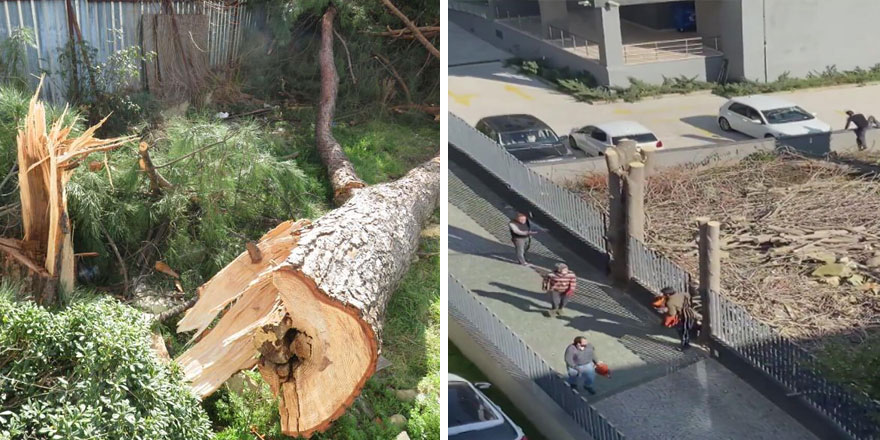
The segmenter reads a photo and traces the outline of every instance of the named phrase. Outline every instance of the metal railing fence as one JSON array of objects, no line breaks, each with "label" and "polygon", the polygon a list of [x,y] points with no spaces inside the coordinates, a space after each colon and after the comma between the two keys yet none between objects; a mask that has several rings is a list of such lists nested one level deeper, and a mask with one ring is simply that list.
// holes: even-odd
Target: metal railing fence
[{"label": "metal railing fence", "polygon": [[825,414],[854,438],[867,440],[880,438],[880,403],[871,399],[866,395],[849,390],[829,381],[820,373],[821,369],[816,357],[790,340],[778,334],[774,329],[752,317],[744,308],[732,302],[717,292],[710,292],[710,321],[712,325],[712,337],[734,350],[754,366],[784,385],[789,391],[789,396],[800,395],[817,409]]},{"label": "metal railing fence", "polygon": [[489,9],[488,2],[481,2],[450,0],[448,5],[449,9],[467,13],[484,18],[488,18],[488,13]]},{"label": "metal railing fence", "polygon": [[594,248],[607,253],[606,242],[606,215],[586,202],[573,192],[559,186],[547,178],[533,171],[495,142],[450,112],[448,120],[449,144],[471,157],[483,167],[502,181],[509,185],[512,190],[527,199],[553,219]]},{"label": "metal railing fence", "polygon": [[561,28],[552,25],[548,25],[548,41],[562,48],[571,50],[576,54],[591,59],[600,60],[601,56],[600,45],[596,42],[590,40],[585,37]]},{"label": "metal railing fence", "polygon": [[671,287],[680,292],[689,292],[690,274],[660,253],[649,248],[639,240],[629,236],[629,247],[630,251],[628,257],[632,277],[654,292],[658,292],[665,287]]},{"label": "metal railing fence", "polygon": [[448,286],[448,301],[450,317],[472,331],[472,335],[490,348],[496,355],[504,358],[498,360],[532,381],[555,402],[585,431],[598,440],[624,440],[624,436],[579,394],[574,391],[561,374],[555,371],[517,335],[507,326],[471,292],[450,275]]},{"label": "metal railing fence", "polygon": [[632,64],[690,58],[717,54],[719,49],[717,37],[706,38],[700,37],[627,44],[623,46],[625,64]]}]

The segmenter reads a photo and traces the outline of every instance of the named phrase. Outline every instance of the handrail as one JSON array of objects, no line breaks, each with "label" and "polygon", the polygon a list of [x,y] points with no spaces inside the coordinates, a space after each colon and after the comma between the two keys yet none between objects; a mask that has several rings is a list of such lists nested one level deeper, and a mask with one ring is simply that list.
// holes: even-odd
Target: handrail
[{"label": "handrail", "polygon": [[[701,57],[706,55],[707,51],[718,50],[718,37],[705,38],[701,37],[694,37],[682,39],[666,40],[638,43],[627,44],[623,46],[624,58],[624,62],[628,64],[643,62],[660,61],[675,59],[682,59],[694,57]],[[707,40],[712,40],[712,46],[706,45]]]}]

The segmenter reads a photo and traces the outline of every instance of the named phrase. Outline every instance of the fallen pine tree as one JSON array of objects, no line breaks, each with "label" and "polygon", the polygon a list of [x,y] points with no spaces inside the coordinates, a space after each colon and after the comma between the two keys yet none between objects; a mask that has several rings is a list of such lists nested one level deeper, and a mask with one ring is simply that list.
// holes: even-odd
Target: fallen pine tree
[{"label": "fallen pine tree", "polygon": [[[201,287],[199,300],[178,323],[178,332],[196,331],[194,338],[205,336],[177,359],[197,396],[208,396],[238,371],[258,366],[263,377],[278,397],[283,433],[309,437],[313,432],[325,430],[351,403],[375,368],[378,356],[383,313],[392,292],[408,268],[416,251],[421,228],[437,205],[439,194],[439,157],[416,168],[397,181],[361,189],[346,203],[313,223],[307,221],[285,222],[265,235],[257,244],[261,258],[257,259],[246,251]],[[207,328],[223,309],[227,309],[215,327],[206,333]]]}]

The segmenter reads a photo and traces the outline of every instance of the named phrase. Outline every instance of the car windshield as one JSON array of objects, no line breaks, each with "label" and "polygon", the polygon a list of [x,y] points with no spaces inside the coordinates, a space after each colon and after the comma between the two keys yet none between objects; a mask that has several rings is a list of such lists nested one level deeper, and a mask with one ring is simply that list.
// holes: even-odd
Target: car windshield
[{"label": "car windshield", "polygon": [[795,106],[791,107],[781,108],[770,110],[766,110],[762,112],[769,124],[776,124],[794,122],[809,120],[815,118],[809,113],[800,107]]},{"label": "car windshield", "polygon": [[501,133],[500,136],[501,145],[507,147],[527,143],[545,143],[558,141],[558,138],[551,129],[537,129],[535,130],[530,130],[505,133]]},{"label": "car windshield", "polygon": [[461,382],[450,382],[448,386],[449,418],[449,427],[453,427],[483,422],[500,420],[498,414],[481,399],[468,384]]},{"label": "car windshield", "polygon": [[638,143],[643,143],[656,142],[657,140],[656,136],[651,133],[645,133],[641,134],[635,134],[623,136],[613,137],[612,142],[615,146],[618,145],[621,140],[628,139],[632,140]]}]

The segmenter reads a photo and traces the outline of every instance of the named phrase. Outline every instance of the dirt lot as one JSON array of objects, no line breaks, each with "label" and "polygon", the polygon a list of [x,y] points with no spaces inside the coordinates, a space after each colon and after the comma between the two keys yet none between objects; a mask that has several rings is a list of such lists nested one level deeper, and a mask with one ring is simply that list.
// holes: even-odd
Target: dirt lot
[{"label": "dirt lot", "polygon": [[[877,175],[879,155],[864,154],[821,160],[809,159],[792,153],[751,157],[737,165],[700,170],[682,167],[664,170],[650,178],[646,192],[647,240],[649,246],[662,252],[692,273],[697,273],[698,263],[696,217],[707,216],[722,223],[722,290],[730,298],[746,307],[750,313],[787,335],[801,340],[809,346],[830,336],[844,334],[855,343],[866,337],[867,331],[880,325],[880,189]],[[599,175],[586,177],[574,188],[595,205],[607,206],[606,179]]]}]

